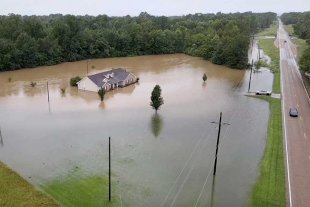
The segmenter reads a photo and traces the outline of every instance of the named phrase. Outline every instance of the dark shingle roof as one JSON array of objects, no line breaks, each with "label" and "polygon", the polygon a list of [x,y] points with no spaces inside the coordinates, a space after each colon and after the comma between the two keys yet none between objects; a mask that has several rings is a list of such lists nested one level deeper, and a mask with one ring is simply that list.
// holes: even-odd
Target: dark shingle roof
[{"label": "dark shingle roof", "polygon": [[130,73],[121,68],[116,68],[118,69],[114,69],[107,71],[98,73],[93,75],[87,76],[90,80],[94,82],[98,87],[102,87],[104,84],[103,79],[104,79],[106,75],[111,74],[113,71],[114,76],[113,77],[109,77],[108,80],[109,80],[108,83],[112,84],[117,83],[124,80],[128,77],[129,74]]}]

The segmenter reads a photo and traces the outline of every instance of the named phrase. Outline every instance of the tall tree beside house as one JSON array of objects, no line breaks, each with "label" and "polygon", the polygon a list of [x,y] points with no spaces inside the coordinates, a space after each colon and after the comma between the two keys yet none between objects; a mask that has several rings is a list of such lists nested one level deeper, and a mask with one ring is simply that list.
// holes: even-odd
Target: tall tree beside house
[{"label": "tall tree beside house", "polygon": [[207,80],[207,77],[205,73],[204,72],[203,78],[202,78],[204,82]]},{"label": "tall tree beside house", "polygon": [[153,90],[151,94],[151,99],[150,106],[151,104],[152,108],[156,110],[156,112],[160,109],[161,105],[165,104],[164,103],[164,101],[161,95],[161,91],[162,91],[159,85],[156,85]]},{"label": "tall tree beside house", "polygon": [[71,78],[70,81],[70,85],[73,86],[77,86],[77,84],[81,79],[82,81],[82,78],[78,76]]},{"label": "tall tree beside house", "polygon": [[104,97],[104,96],[106,92],[104,88],[102,88],[98,91],[98,95],[100,96],[101,101],[103,101]]}]

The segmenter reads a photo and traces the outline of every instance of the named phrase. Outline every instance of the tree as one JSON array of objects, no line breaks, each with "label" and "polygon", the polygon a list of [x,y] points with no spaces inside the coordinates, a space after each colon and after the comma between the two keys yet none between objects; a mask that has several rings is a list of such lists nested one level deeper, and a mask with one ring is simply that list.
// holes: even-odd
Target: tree
[{"label": "tree", "polygon": [[[62,62],[82,60],[94,58],[119,57],[142,55],[184,53],[194,56],[202,57],[215,63],[234,68],[244,69],[247,63],[249,40],[254,33],[270,26],[276,19],[276,13],[253,13],[249,12],[229,14],[198,14],[172,17],[158,16],[153,16],[143,11],[138,17],[110,17],[106,15],[92,16],[79,16],[58,14],[46,16],[23,16],[11,14],[7,16],[0,16],[0,71],[13,70],[28,67],[35,67],[43,65],[53,65]],[[295,23],[294,30],[301,38],[310,39],[310,12],[306,13],[282,14],[283,18]]]},{"label": "tree", "polygon": [[103,101],[104,97],[104,96],[106,92],[104,88],[102,88],[98,91],[98,95],[100,96],[101,101]]},{"label": "tree", "polygon": [[204,72],[203,78],[202,78],[204,82],[207,80],[207,77],[205,73]]},{"label": "tree", "polygon": [[70,79],[70,85],[73,86],[77,86],[77,81],[78,83],[81,79],[81,77],[77,76]]},{"label": "tree", "polygon": [[310,47],[308,47],[302,54],[299,60],[299,65],[301,70],[306,72],[310,71]]},{"label": "tree", "polygon": [[151,99],[150,106],[151,104],[152,108],[156,110],[156,112],[160,109],[161,105],[165,104],[164,103],[164,101],[162,97],[161,96],[161,91],[162,91],[159,85],[156,85],[153,90],[151,94]]}]

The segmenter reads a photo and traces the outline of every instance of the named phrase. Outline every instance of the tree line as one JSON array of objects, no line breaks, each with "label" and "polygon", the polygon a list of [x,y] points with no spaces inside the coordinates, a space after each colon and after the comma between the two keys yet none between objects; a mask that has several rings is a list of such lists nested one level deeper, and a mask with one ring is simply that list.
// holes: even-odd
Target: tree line
[{"label": "tree line", "polygon": [[[281,21],[285,24],[293,24],[294,32],[299,38],[304,39],[305,39],[309,46],[310,42],[310,12],[292,12],[290,13],[284,13],[281,17]],[[299,66],[301,70],[306,71],[310,71],[310,48],[308,45],[307,49],[305,49],[300,57],[299,62]]]},{"label": "tree line", "polygon": [[310,12],[292,12],[290,13],[285,13],[281,15],[281,20],[285,25],[289,24],[293,24],[294,32],[297,35],[301,38],[309,41],[310,39]]},{"label": "tree line", "polygon": [[161,54],[184,53],[194,56],[202,57],[216,64],[225,65],[232,68],[245,68],[248,62],[248,51],[251,37],[259,31],[270,26],[276,19],[276,13],[254,13],[250,12],[229,14],[192,14],[184,16],[154,16],[142,11],[139,16],[110,17],[106,15],[92,16],[81,16],[54,14],[47,16],[24,16],[12,14],[0,17],[0,71],[13,70],[23,68],[30,68],[45,65],[54,65],[62,62],[84,60],[82,59]]}]

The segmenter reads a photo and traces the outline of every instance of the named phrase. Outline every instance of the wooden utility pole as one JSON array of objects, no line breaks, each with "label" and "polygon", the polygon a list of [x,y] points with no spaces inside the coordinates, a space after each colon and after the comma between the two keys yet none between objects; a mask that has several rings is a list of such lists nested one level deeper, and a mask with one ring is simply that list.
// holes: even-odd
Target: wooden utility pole
[{"label": "wooden utility pole", "polygon": [[2,146],[4,146],[3,141],[2,132],[1,131],[1,127],[0,129],[0,142]]},{"label": "wooden utility pole", "polygon": [[215,184],[215,176],[213,176],[212,186],[211,197],[211,207],[215,206],[214,205],[214,198]]},{"label": "wooden utility pole", "polygon": [[111,201],[111,143],[110,142],[111,138],[109,136],[109,201]]},{"label": "wooden utility pole", "polygon": [[217,174],[216,173],[217,161],[218,148],[220,136],[221,129],[221,125],[231,125],[228,123],[222,123],[222,113],[221,111],[220,116],[219,122],[212,122],[210,123],[215,123],[219,125],[218,133],[217,142],[216,149],[215,158],[214,167],[214,171],[213,175]]},{"label": "wooden utility pole", "polygon": [[88,74],[88,68],[89,62],[90,60],[88,58],[87,63],[87,76]]},{"label": "wooden utility pole", "polygon": [[49,101],[49,90],[48,81],[47,83],[47,87],[48,99],[48,103]]},{"label": "wooden utility pole", "polygon": [[248,89],[248,93],[250,91],[251,79],[252,72],[253,68],[253,58],[252,60],[251,71],[250,76]]}]

